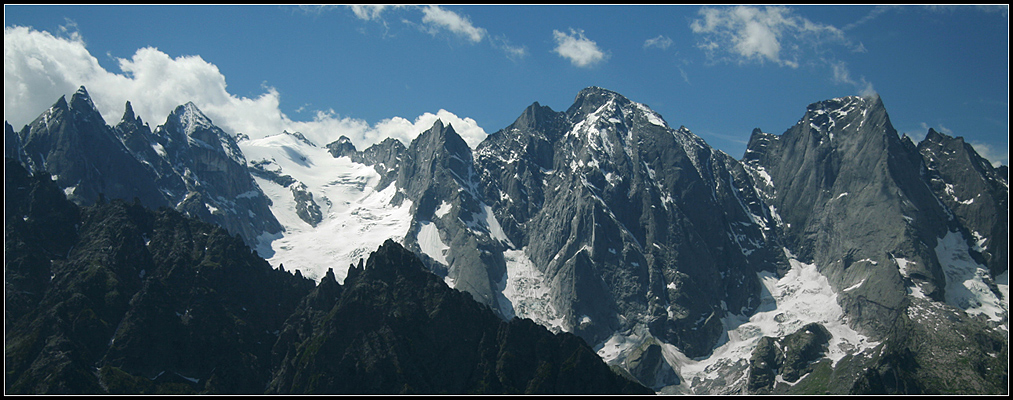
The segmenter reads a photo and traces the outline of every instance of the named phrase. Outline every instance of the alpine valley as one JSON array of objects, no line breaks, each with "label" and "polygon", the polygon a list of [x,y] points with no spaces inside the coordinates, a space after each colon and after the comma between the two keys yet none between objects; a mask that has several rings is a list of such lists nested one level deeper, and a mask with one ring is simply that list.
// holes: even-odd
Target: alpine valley
[{"label": "alpine valley", "polygon": [[19,130],[5,123],[5,368],[7,393],[274,393],[902,394],[1008,394],[1008,168],[993,166],[962,139],[930,130],[920,143],[896,133],[881,98],[852,96],[810,103],[797,123],[779,135],[754,130],[741,160],[713,148],[685,127],[674,128],[649,107],[602,88],[586,87],[565,112],[532,103],[515,121],[471,148],[451,126],[439,121],[407,144],[391,138],[360,150],[346,137],[320,144],[290,131],[259,139],[221,130],[192,103],[181,105],[153,130],[126,105],[122,120],[108,126],[83,87]]}]

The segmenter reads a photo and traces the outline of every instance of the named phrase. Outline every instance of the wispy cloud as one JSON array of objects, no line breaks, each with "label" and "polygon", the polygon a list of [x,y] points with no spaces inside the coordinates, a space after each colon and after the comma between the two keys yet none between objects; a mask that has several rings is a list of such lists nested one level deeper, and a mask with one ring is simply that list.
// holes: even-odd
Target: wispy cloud
[{"label": "wispy cloud", "polygon": [[[759,7],[749,6],[730,7],[703,7],[697,12],[701,17],[690,22],[690,27],[698,39],[697,47],[702,50],[710,62],[733,62],[741,65],[771,62],[783,67],[797,68],[804,64],[829,68],[834,83],[854,85],[860,95],[866,96],[875,94],[872,84],[863,77],[855,79],[845,63],[832,56],[834,48],[843,48],[851,52],[866,52],[862,43],[854,44],[845,36],[844,31],[831,25],[817,23],[798,15],[791,8],[776,6]],[[879,15],[882,11],[864,17],[862,23]]]},{"label": "wispy cloud", "polygon": [[[243,132],[253,138],[267,137],[284,131],[301,132],[316,143],[328,143],[343,135],[351,138],[354,145],[363,148],[390,136],[407,142],[429,127],[438,118],[454,126],[469,145],[474,146],[486,136],[485,131],[472,119],[459,117],[446,110],[420,115],[412,121],[398,116],[371,125],[364,120],[341,116],[332,110],[314,111],[311,121],[295,121],[280,110],[281,96],[276,89],[265,84],[263,94],[252,98],[233,95],[226,90],[225,77],[217,67],[198,56],[172,57],[153,47],[141,48],[129,59],[117,59],[120,73],[108,71],[102,67],[87,49],[80,35],[64,38],[26,27],[4,27],[5,56],[4,61],[4,118],[18,129],[40,114],[62,96],[69,95],[82,85],[87,87],[96,106],[107,123],[116,124],[122,116],[125,102],[130,101],[136,115],[153,126],[163,123],[166,117],[176,106],[192,101],[220,127],[231,133]],[[296,112],[309,112],[304,106]]]},{"label": "wispy cloud", "polygon": [[841,30],[833,26],[816,23],[797,15],[790,8],[769,6],[761,8],[750,6],[721,7],[720,8],[704,7],[697,12],[702,18],[694,20],[690,23],[690,28],[699,38],[698,47],[705,51],[708,57],[715,60],[728,60],[742,63],[770,61],[782,66],[797,68],[807,49],[828,42],[836,42],[849,45]]},{"label": "wispy cloud", "polygon": [[1008,158],[1009,149],[1008,145],[1004,148],[997,149],[989,144],[975,141],[970,143],[976,152],[981,156],[992,163],[993,167],[998,167],[1001,165],[1009,165]]},{"label": "wispy cloud", "polygon": [[873,87],[872,83],[867,81],[864,77],[859,77],[857,81],[851,77],[851,74],[845,62],[837,60],[839,61],[828,61],[831,67],[833,75],[833,81],[836,83],[853,85],[855,87],[860,96],[867,97],[876,95],[876,92]]},{"label": "wispy cloud", "polygon": [[78,41],[83,43],[83,39],[80,33],[78,25],[74,20],[65,17],[64,19],[67,24],[59,26],[59,30],[62,36],[67,38],[72,41]]},{"label": "wispy cloud", "polygon": [[379,5],[349,5],[348,8],[351,9],[355,16],[363,20],[369,21],[376,20],[380,20],[383,12],[389,9],[401,6]]},{"label": "wispy cloud", "polygon": [[674,42],[669,38],[660,34],[659,36],[645,40],[643,45],[644,49],[653,47],[658,48],[664,50],[671,46]]},{"label": "wispy cloud", "polygon": [[504,51],[507,57],[514,61],[525,58],[528,54],[526,46],[518,46],[512,45],[508,39],[503,35],[498,35],[494,37],[490,37],[490,41],[494,47]]},{"label": "wispy cloud", "polygon": [[885,12],[899,8],[899,6],[887,5],[889,6],[877,6],[873,8],[870,12],[858,20],[845,26],[841,29],[847,31],[855,28],[879,17]]},{"label": "wispy cloud", "polygon": [[404,17],[400,18],[402,23],[435,36],[443,32],[448,32],[461,38],[471,43],[479,43],[486,39],[493,48],[503,51],[507,58],[515,61],[525,58],[528,54],[526,46],[512,44],[505,35],[490,35],[486,29],[475,25],[468,16],[436,5],[420,6],[380,5],[352,5],[347,6],[360,20],[377,22],[387,27],[387,22],[384,15],[387,11],[400,8],[410,10],[414,12],[421,12],[421,20]]},{"label": "wispy cloud", "polygon": [[606,60],[609,56],[598,47],[597,43],[585,37],[583,30],[576,30],[571,27],[569,34],[553,29],[553,36],[557,45],[554,49],[554,52],[567,59],[574,65],[578,67],[590,67]]},{"label": "wispy cloud", "polygon": [[677,67],[679,71],[681,76],[683,79],[687,84],[691,84],[689,80],[688,76],[684,69],[681,67]]},{"label": "wispy cloud", "polygon": [[434,5],[430,5],[422,8],[424,15],[422,19],[423,24],[428,25],[430,33],[435,34],[442,30],[447,30],[468,40],[474,43],[480,42],[486,35],[486,30],[473,25],[469,19],[454,12]]}]

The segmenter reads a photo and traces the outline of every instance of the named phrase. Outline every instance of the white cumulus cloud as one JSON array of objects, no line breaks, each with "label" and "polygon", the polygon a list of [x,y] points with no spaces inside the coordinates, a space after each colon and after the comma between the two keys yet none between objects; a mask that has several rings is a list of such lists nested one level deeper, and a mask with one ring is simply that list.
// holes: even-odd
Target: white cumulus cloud
[{"label": "white cumulus cloud", "polygon": [[434,5],[423,8],[423,17],[422,22],[430,27],[430,32],[434,33],[444,29],[463,37],[474,43],[480,42],[486,36],[486,30],[475,26],[471,23],[469,19],[454,12]]},{"label": "white cumulus cloud", "polygon": [[559,55],[571,61],[572,64],[578,67],[589,67],[606,60],[609,56],[601,50],[595,42],[585,37],[583,30],[576,30],[571,27],[569,34],[553,29],[553,36],[557,45],[554,50]]},{"label": "white cumulus cloud", "polygon": [[65,38],[24,27],[4,27],[4,84],[5,97],[4,118],[17,130],[29,123],[62,96],[69,96],[80,86],[86,86],[94,103],[108,124],[113,125],[120,121],[126,101],[130,101],[136,115],[152,126],[162,124],[170,112],[179,105],[192,101],[218,126],[232,134],[241,132],[255,138],[270,136],[284,131],[301,132],[317,144],[327,144],[343,135],[349,137],[357,148],[365,148],[390,136],[407,143],[439,118],[446,124],[452,124],[457,132],[474,148],[487,134],[472,118],[461,118],[446,110],[423,114],[412,121],[399,117],[390,118],[372,126],[360,119],[339,116],[334,110],[317,111],[311,121],[294,121],[280,110],[280,93],[272,87],[265,87],[265,92],[254,98],[233,95],[228,92],[225,77],[216,66],[197,56],[171,57],[157,49],[149,47],[140,49],[129,59],[118,59],[119,73],[106,71],[87,49],[83,40],[77,35]]}]

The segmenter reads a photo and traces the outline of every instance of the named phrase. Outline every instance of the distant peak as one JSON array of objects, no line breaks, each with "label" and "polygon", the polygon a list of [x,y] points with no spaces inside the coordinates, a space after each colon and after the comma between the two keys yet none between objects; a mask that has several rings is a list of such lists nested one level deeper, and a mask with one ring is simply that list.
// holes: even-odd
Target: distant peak
[{"label": "distant peak", "polygon": [[212,122],[192,101],[177,107],[170,115],[170,119],[176,120],[183,129],[187,136],[199,129],[205,129],[213,126]]},{"label": "distant peak", "polygon": [[442,131],[444,129],[444,125],[441,119],[437,118],[437,120],[436,120],[431,128],[438,131]]},{"label": "distant peak", "polygon": [[192,112],[202,116],[204,115],[200,109],[191,101],[189,101],[182,106],[183,107],[185,111]]},{"label": "distant peak", "polygon": [[[438,118],[427,132],[430,132],[434,134],[438,134],[439,136],[454,137],[462,141],[463,140],[456,131],[451,124],[445,124],[442,120]],[[426,132],[423,132],[424,135]]]},{"label": "distant peak", "polygon": [[87,91],[85,87],[86,86],[81,85],[74,94],[73,97],[79,97],[79,96],[83,98],[90,98],[90,96]]},{"label": "distant peak", "polygon": [[80,110],[83,108],[86,110],[97,110],[85,87],[81,85],[76,92],[72,95],[70,103],[70,107],[73,109]]},{"label": "distant peak", "polygon": [[838,110],[865,109],[883,108],[883,104],[878,94],[866,97],[854,95],[836,98],[821,101],[810,104],[806,109],[811,112]]},{"label": "distant peak", "polygon": [[600,106],[611,100],[624,100],[628,101],[625,97],[618,93],[610,90],[595,86],[591,86],[581,90],[576,96],[575,103],[586,102],[590,102],[595,105]]},{"label": "distant peak", "polygon": [[963,141],[963,137],[954,137],[947,134],[937,131],[933,128],[929,128],[929,129],[924,140],[930,142],[934,142],[938,143],[947,142],[952,140],[956,140]]},{"label": "distant peak", "polygon": [[124,113],[121,121],[134,121],[139,119],[135,114],[130,101],[126,101],[125,106]]},{"label": "distant peak", "polygon": [[590,86],[585,88],[578,92],[577,97],[578,98],[591,96],[595,96],[624,97],[616,92],[596,86]]},{"label": "distant peak", "polygon": [[441,119],[437,119],[431,127],[413,139],[410,146],[419,149],[428,149],[424,151],[436,151],[436,149],[441,147],[457,155],[470,154],[470,148],[460,135],[456,132],[450,124],[444,125]]},{"label": "distant peak", "polygon": [[543,106],[536,101],[525,109],[517,119],[513,122],[509,128],[522,129],[537,129],[540,124],[555,117],[556,112],[547,106]]},{"label": "distant peak", "polygon": [[417,280],[429,273],[427,271],[415,254],[407,250],[399,243],[391,239],[387,239],[376,251],[372,252],[365,264],[365,273],[373,278],[388,281],[393,281],[398,276],[410,277]]},{"label": "distant peak", "polygon": [[615,104],[628,104],[630,101],[625,97],[616,92],[595,86],[591,86],[581,90],[575,98],[574,102],[566,112],[567,116],[580,118],[594,112],[611,102]]}]

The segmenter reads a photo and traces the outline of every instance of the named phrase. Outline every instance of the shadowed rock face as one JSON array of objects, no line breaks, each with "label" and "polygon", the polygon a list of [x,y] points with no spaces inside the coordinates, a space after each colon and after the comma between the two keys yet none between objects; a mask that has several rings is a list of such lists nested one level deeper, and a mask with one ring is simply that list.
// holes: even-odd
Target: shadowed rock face
[{"label": "shadowed rock face", "polygon": [[63,96],[52,106],[18,133],[20,145],[25,156],[22,160],[23,164],[31,170],[44,170],[54,177],[59,187],[67,192],[69,197],[80,204],[93,203],[102,193],[108,198],[122,198],[131,200],[135,197],[152,207],[166,205],[166,200],[155,185],[156,174],[128,152],[106,124],[92,102],[86,90],[82,87],[71,98],[69,104]]},{"label": "shadowed rock face", "polygon": [[829,331],[818,323],[810,323],[797,331],[782,338],[765,337],[760,340],[753,352],[750,360],[748,389],[754,393],[769,393],[773,387],[779,374],[785,382],[795,383],[803,376],[811,372],[812,368],[811,364],[822,358],[825,353],[831,335]]},{"label": "shadowed rock face", "polygon": [[389,240],[363,264],[350,270],[345,286],[338,285],[331,272],[314,288],[313,282],[272,267],[221,228],[165,209],[155,212],[118,200],[81,208],[68,201],[46,174],[32,177],[15,161],[8,159],[5,168],[5,202],[12,205],[5,214],[5,283],[7,393],[84,394],[263,393],[267,387],[271,392],[297,393],[652,393],[647,389],[615,374],[581,339],[569,334],[555,335],[528,320],[503,321],[467,295],[447,287],[410,252]]},{"label": "shadowed rock face", "polygon": [[121,200],[103,201],[81,208],[66,200],[54,182],[44,175],[31,177],[17,164],[8,158],[5,168],[5,221],[5,283],[7,393],[70,394],[103,393],[262,393],[271,369],[270,352],[275,336],[300,299],[314,286],[312,282],[272,268],[241,241],[218,226],[190,219],[169,208],[155,212]]},{"label": "shadowed rock face", "polygon": [[514,319],[507,323],[464,293],[449,288],[411,253],[393,241],[387,241],[363,264],[351,267],[344,285],[338,285],[332,273],[328,275],[289,320],[275,347],[275,355],[284,356],[269,388],[270,393],[650,393],[647,389],[614,374],[582,340],[570,334],[554,335],[529,320]]}]

